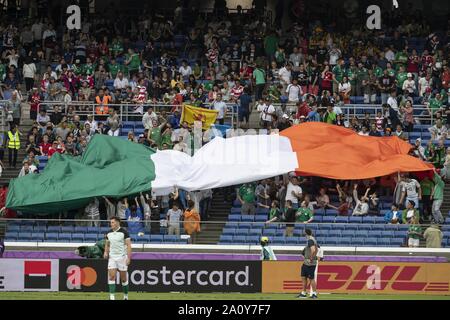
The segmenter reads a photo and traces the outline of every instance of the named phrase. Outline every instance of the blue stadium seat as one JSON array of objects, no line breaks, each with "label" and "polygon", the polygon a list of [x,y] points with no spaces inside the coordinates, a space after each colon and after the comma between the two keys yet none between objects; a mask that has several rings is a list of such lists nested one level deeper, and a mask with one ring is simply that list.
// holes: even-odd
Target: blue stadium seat
[{"label": "blue stadium seat", "polygon": [[74,227],[70,226],[62,226],[61,228],[61,232],[64,233],[72,233],[74,231]]},{"label": "blue stadium seat", "polygon": [[375,217],[373,216],[366,216],[364,217],[363,218],[362,223],[367,224],[375,224]]},{"label": "blue stadium seat", "polygon": [[329,223],[325,224],[321,224],[320,227],[321,230],[331,230],[333,227],[333,225]]},{"label": "blue stadium seat", "polygon": [[390,246],[390,239],[386,238],[380,238],[378,239],[377,240],[377,245],[382,246]]},{"label": "blue stadium seat", "polygon": [[37,233],[32,233],[31,236],[32,236],[32,240],[37,241],[43,241],[45,238],[45,234],[42,232],[35,232]]},{"label": "blue stadium seat", "polygon": [[375,246],[377,245],[377,238],[370,237],[372,238],[368,238],[364,240],[364,244],[366,245]]},{"label": "blue stadium seat", "polygon": [[362,225],[351,224],[347,224],[346,226],[345,224],[345,230],[351,230],[355,231],[359,229],[357,228]]},{"label": "blue stadium seat", "polygon": [[95,234],[99,233],[99,230],[101,230],[97,227],[87,227],[86,232],[87,233],[91,234]]},{"label": "blue stadium seat", "polygon": [[284,236],[285,234],[285,229],[283,228],[279,228],[277,229],[276,230],[276,236]]},{"label": "blue stadium seat", "polygon": [[358,230],[365,231],[367,231],[372,230],[372,226],[369,224],[365,224],[367,225],[361,224],[363,225],[358,225]]},{"label": "blue stadium seat", "polygon": [[236,229],[234,235],[245,235],[245,236],[249,234],[249,229]]},{"label": "blue stadium seat", "polygon": [[225,235],[234,235],[236,230],[235,228],[224,228],[222,233]]},{"label": "blue stadium seat", "polygon": [[369,231],[361,230],[355,230],[357,231],[353,231],[355,237],[363,238],[367,237],[369,233],[367,232]]},{"label": "blue stadium seat", "polygon": [[19,233],[15,231],[7,231],[5,235],[5,239],[8,240],[6,241],[14,239],[15,240],[19,237]]},{"label": "blue stadium seat", "polygon": [[262,215],[259,215],[255,216],[255,222],[264,222],[268,220],[267,217],[268,216]]},{"label": "blue stadium seat", "polygon": [[239,214],[240,216],[241,212],[241,208],[231,208],[230,213],[230,214],[234,215]]},{"label": "blue stadium seat", "polygon": [[246,236],[234,236],[233,241],[235,243],[246,243]]},{"label": "blue stadium seat", "polygon": [[69,241],[71,240],[71,236],[73,236],[69,233],[59,233],[58,238],[59,241]]},{"label": "blue stadium seat", "polygon": [[241,221],[241,215],[232,215],[230,214],[228,218],[228,221],[235,221],[237,222]]},{"label": "blue stadium seat", "polygon": [[338,243],[340,245],[345,245],[349,246],[349,245],[353,244],[351,240],[351,237],[344,237],[340,238],[340,239]]},{"label": "blue stadium seat", "polygon": [[382,238],[390,238],[394,237],[394,232],[392,231],[383,231],[380,233]]},{"label": "blue stadium seat", "polygon": [[445,224],[450,224],[450,216],[445,219]]},{"label": "blue stadium seat", "polygon": [[326,209],[325,212],[327,216],[334,216],[338,215],[338,211],[335,209]]},{"label": "blue stadium seat", "polygon": [[317,230],[315,234],[317,236],[325,236],[325,238],[328,234],[329,230],[325,230],[319,229],[321,230]]},{"label": "blue stadium seat", "polygon": [[348,223],[348,217],[344,216],[337,216],[335,219],[335,223]]},{"label": "blue stadium seat", "polygon": [[332,227],[333,230],[341,230],[341,231],[345,230],[345,226],[346,228],[345,224],[333,224]]},{"label": "blue stadium seat", "polygon": [[260,236],[256,235],[251,235],[246,237],[246,241],[251,244],[259,244],[260,242]]},{"label": "blue stadium seat", "polygon": [[90,233],[92,234],[85,234],[84,238],[85,240],[85,242],[97,242],[97,236],[98,238],[97,234],[96,234]]},{"label": "blue stadium seat", "polygon": [[164,241],[155,239],[154,241],[152,240],[150,235],[144,235],[142,236],[138,236],[137,242],[139,243],[143,243],[158,242],[162,242]]},{"label": "blue stadium seat", "polygon": [[163,242],[164,236],[160,234],[161,235],[155,235],[151,234],[153,235],[149,235],[149,242]]},{"label": "blue stadium seat", "polygon": [[352,216],[350,216],[349,219],[349,223],[356,223],[361,224],[362,222],[362,217]]},{"label": "blue stadium seat", "polygon": [[398,238],[394,238],[390,240],[390,242],[391,246],[395,246],[398,247],[402,246],[404,242],[404,239]]},{"label": "blue stadium seat", "polygon": [[236,200],[233,201],[233,207],[241,207],[242,205],[240,201],[236,199]]},{"label": "blue stadium seat", "polygon": [[258,207],[256,210],[256,213],[259,214],[263,214],[268,215],[270,210],[270,209]]},{"label": "blue stadium seat", "polygon": [[264,229],[263,232],[264,235],[269,237],[273,236],[272,237],[276,235],[277,231],[276,229]]},{"label": "blue stadium seat", "polygon": [[48,226],[47,228],[47,232],[54,233],[59,233],[61,231],[61,227],[59,226]]},{"label": "blue stadium seat", "polygon": [[8,224],[7,226],[7,230],[13,232],[19,232],[20,230],[20,226],[16,225]]},{"label": "blue stadium seat", "polygon": [[227,235],[221,235],[220,238],[220,242],[229,243],[231,243],[233,240],[233,236]]},{"label": "blue stadium seat", "polygon": [[335,246],[338,245],[339,239],[340,238],[334,237],[329,237],[325,239],[326,246],[327,245]]},{"label": "blue stadium seat", "polygon": [[50,242],[55,241],[59,240],[58,239],[58,233],[50,232],[52,233],[46,233],[46,240]]},{"label": "blue stadium seat", "polygon": [[252,226],[253,229],[258,229],[256,228],[263,229],[266,225],[266,224],[262,222],[256,222],[258,223],[253,223]]},{"label": "blue stadium seat", "polygon": [[322,223],[323,221],[323,217],[321,216],[314,216],[314,220],[313,218],[314,223]]},{"label": "blue stadium seat", "polygon": [[296,237],[288,237],[284,238],[286,239],[286,244],[289,245],[294,245],[298,244],[299,239]]},{"label": "blue stadium seat", "polygon": [[262,234],[262,229],[250,229],[248,234],[253,236],[258,235],[258,236]]},{"label": "blue stadium seat", "polygon": [[364,244],[364,238],[352,238],[351,242],[352,242],[353,245],[358,246],[363,246]]},{"label": "blue stadium seat", "polygon": [[385,230],[384,227],[385,229],[385,225],[383,224],[375,224],[377,225],[372,225],[372,226],[371,230],[374,231],[381,231]]},{"label": "blue stadium seat", "polygon": [[339,230],[331,230],[328,232],[328,236],[331,237],[340,237],[341,235],[341,231]]},{"label": "blue stadium seat", "polygon": [[20,227],[20,232],[23,233],[29,233],[33,232],[33,226],[27,225],[23,226]]},{"label": "blue stadium seat", "polygon": [[87,228],[89,227],[77,226],[74,228],[74,232],[77,233],[87,233]]},{"label": "blue stadium seat", "polygon": [[84,233],[73,233],[72,236],[72,241],[77,242],[84,242]]},{"label": "blue stadium seat", "polygon": [[47,231],[47,227],[44,225],[38,225],[33,227],[33,232],[40,232],[45,233]]},{"label": "blue stadium seat", "polygon": [[360,235],[355,234],[357,233],[351,230],[342,230],[341,232],[341,236],[343,237],[347,237],[358,236]]},{"label": "blue stadium seat", "polygon": [[384,217],[378,216],[374,217],[375,219],[375,223],[380,224],[385,224]]},{"label": "blue stadium seat", "polygon": [[241,221],[244,222],[254,222],[254,218],[255,219],[253,215],[242,215],[241,217]]},{"label": "blue stadium seat", "polygon": [[285,244],[286,242],[286,238],[284,237],[274,237],[270,239],[273,244]]},{"label": "blue stadium seat", "polygon": [[398,225],[396,224],[388,224],[386,225],[385,225],[384,229],[386,230],[393,231],[397,231],[398,229]]},{"label": "blue stadium seat", "polygon": [[335,219],[335,217],[333,216],[325,216],[323,217],[322,218],[322,223],[334,223]]},{"label": "blue stadium seat", "polygon": [[98,229],[98,233],[103,234],[109,233],[108,232],[112,229],[109,227],[101,227]]},{"label": "blue stadium seat", "polygon": [[239,223],[239,224],[238,228],[241,229],[250,229],[252,225],[251,223]]}]

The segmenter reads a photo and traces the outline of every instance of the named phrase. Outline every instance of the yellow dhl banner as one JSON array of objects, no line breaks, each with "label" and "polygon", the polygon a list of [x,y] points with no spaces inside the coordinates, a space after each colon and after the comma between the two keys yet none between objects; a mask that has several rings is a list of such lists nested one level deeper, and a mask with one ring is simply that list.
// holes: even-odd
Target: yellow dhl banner
[{"label": "yellow dhl banner", "polygon": [[202,129],[209,129],[215,122],[219,111],[206,109],[189,105],[183,105],[182,111],[181,122],[185,121],[191,125],[196,121],[202,121]]},{"label": "yellow dhl banner", "polygon": [[[317,291],[325,293],[399,294],[450,295],[450,284],[449,280],[450,268],[450,263],[408,263],[386,262],[319,262],[317,276]],[[298,293],[303,289],[300,275],[301,261],[264,261],[262,265],[262,293]]]}]

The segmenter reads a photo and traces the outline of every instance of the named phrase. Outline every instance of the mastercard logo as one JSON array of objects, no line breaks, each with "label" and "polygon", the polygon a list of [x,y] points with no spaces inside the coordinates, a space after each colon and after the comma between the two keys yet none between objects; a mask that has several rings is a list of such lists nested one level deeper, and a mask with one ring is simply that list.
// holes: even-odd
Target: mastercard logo
[{"label": "mastercard logo", "polygon": [[97,272],[93,268],[89,267],[80,267],[75,265],[71,265],[66,269],[67,279],[67,285],[68,289],[81,289],[81,286],[88,287],[92,286],[96,283],[97,279]]}]

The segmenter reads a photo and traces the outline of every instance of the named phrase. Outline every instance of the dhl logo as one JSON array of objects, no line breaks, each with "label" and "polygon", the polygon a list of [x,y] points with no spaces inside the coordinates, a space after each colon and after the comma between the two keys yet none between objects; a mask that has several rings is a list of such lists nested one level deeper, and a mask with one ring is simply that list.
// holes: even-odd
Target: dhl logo
[{"label": "dhl logo", "polygon": [[[364,265],[355,273],[353,267],[342,265],[319,265],[317,277],[317,285],[320,290],[328,290],[333,291],[337,290],[360,291],[364,289],[382,291],[386,289],[397,291],[417,291],[440,292],[449,292],[449,282],[426,282],[414,281],[414,278],[421,268],[421,266],[388,266],[380,267],[376,265]],[[297,291],[302,289],[302,281],[283,281],[283,290],[295,290]]]}]

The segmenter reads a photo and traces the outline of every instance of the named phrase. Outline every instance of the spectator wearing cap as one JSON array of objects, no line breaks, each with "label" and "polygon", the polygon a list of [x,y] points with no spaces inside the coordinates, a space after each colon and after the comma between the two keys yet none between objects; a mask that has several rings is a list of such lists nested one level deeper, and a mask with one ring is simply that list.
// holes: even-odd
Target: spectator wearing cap
[{"label": "spectator wearing cap", "polygon": [[403,92],[405,93],[407,92],[411,97],[415,96],[416,88],[416,84],[414,79],[412,73],[407,73],[407,79],[403,81],[402,88]]}]

